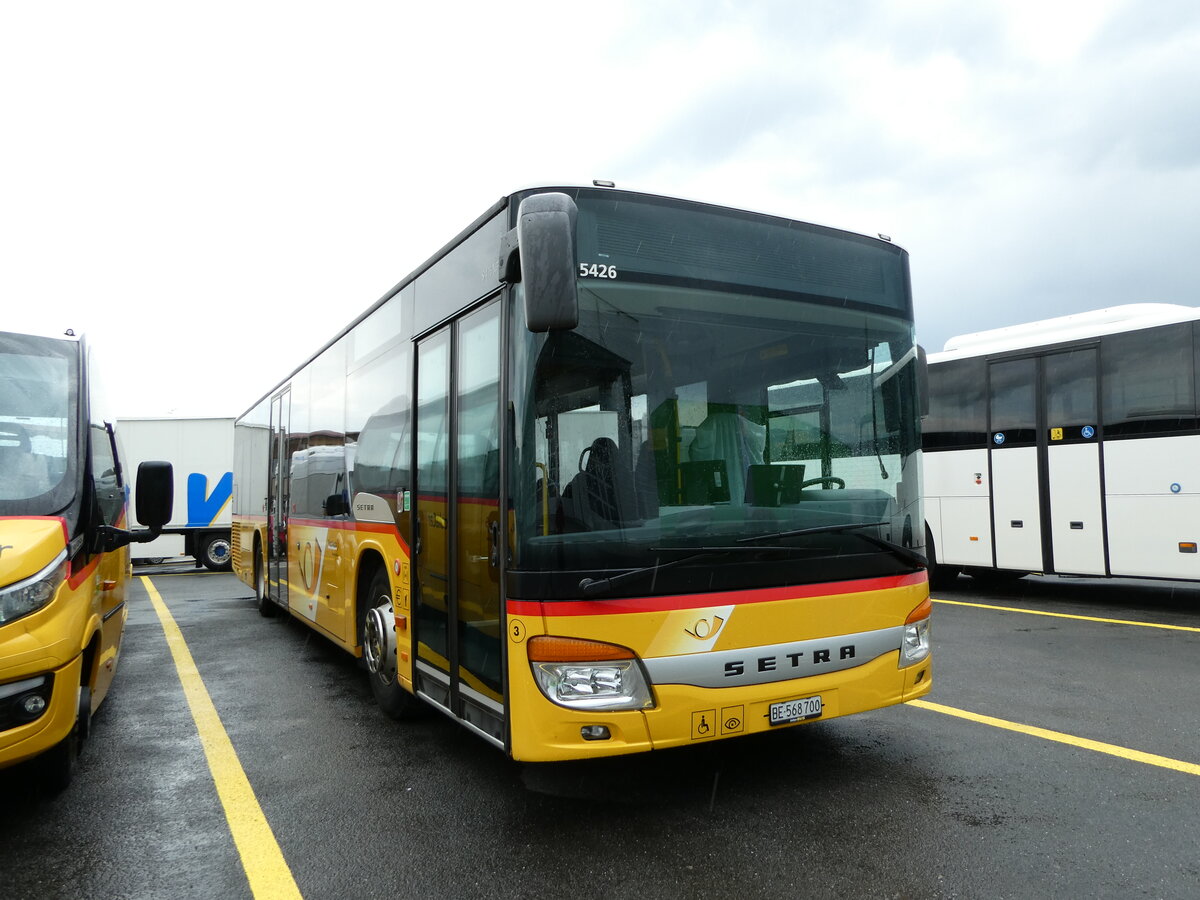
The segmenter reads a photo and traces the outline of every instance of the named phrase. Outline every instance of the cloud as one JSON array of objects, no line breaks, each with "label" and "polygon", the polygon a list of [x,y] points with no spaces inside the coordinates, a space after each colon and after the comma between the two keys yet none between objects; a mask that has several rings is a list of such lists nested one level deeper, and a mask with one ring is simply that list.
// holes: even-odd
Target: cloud
[{"label": "cloud", "polygon": [[0,100],[7,131],[0,213],[5,327],[85,328],[106,346],[125,415],[167,411],[239,412],[505,193],[530,184],[613,178],[620,184],[890,235],[911,251],[921,337],[932,348],[956,333],[1142,299],[1194,303],[1200,106],[1200,8],[1185,2],[1038,0],[777,3],[712,0],[642,4],[621,0],[599,7],[539,1],[492,6],[214,2],[198,8],[148,3],[8,5],[0,14],[0,75],[11,88]]}]

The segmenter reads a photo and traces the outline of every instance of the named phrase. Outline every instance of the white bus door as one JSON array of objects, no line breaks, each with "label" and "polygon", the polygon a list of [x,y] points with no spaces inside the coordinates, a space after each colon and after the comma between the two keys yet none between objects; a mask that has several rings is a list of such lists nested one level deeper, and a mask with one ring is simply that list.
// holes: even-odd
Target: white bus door
[{"label": "white bus door", "polygon": [[999,569],[1086,575],[1106,573],[1097,384],[1097,351],[1093,346],[1032,357],[995,361],[989,365],[989,446],[995,562]]},{"label": "white bus door", "polygon": [[415,603],[416,681],[418,692],[500,746],[505,742],[503,655],[500,577],[499,455],[500,439],[500,304],[494,301],[419,342],[417,352],[416,438],[417,442]]},{"label": "white bus door", "polygon": [[1103,495],[1101,473],[1101,429],[1098,412],[1098,352],[1095,346],[1047,354],[1041,360],[1044,391],[1042,438],[1046,448],[1050,550],[1054,571],[1062,574],[1107,575]]}]

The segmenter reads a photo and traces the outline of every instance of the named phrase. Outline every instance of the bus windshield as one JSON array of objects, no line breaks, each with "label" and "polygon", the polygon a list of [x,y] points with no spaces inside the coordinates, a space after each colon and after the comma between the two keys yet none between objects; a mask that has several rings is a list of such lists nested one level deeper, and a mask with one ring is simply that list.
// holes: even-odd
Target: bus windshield
[{"label": "bus windshield", "polygon": [[[867,535],[911,547],[919,541],[916,387],[912,322],[894,313],[856,309],[818,297],[781,297],[674,285],[583,279],[579,282],[580,323],[573,331],[527,336],[526,354],[516,353],[513,398],[518,414],[516,463],[509,477],[515,511],[514,588],[531,596],[576,596],[579,583],[645,567],[646,578],[630,578],[616,594],[632,594],[819,581],[895,572],[913,566],[854,535],[859,525]],[[702,564],[663,566],[698,551],[708,553]]]},{"label": "bus windshield", "polygon": [[76,422],[71,410],[77,408],[79,376],[76,343],[28,336],[4,333],[0,337],[0,515],[50,515],[67,507],[74,497],[76,468],[72,447],[76,444]]}]

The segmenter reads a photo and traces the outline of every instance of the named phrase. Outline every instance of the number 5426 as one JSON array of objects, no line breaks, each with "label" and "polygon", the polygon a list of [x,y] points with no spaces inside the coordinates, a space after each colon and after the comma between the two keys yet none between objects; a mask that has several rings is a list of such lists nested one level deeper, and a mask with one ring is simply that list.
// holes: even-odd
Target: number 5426
[{"label": "number 5426", "polygon": [[615,266],[603,264],[597,264],[579,263],[579,276],[586,278],[600,278],[615,279],[617,276],[617,271]]}]

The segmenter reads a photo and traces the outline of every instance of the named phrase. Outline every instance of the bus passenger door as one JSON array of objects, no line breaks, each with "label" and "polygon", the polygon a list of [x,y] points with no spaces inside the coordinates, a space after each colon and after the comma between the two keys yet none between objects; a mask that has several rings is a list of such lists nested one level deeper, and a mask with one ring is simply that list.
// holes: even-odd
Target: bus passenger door
[{"label": "bus passenger door", "polygon": [[495,300],[421,341],[417,348],[415,540],[414,637],[417,648],[415,679],[418,692],[502,747],[505,730],[501,628],[499,478],[500,419],[500,304]]},{"label": "bus passenger door", "polygon": [[1038,446],[1037,359],[1023,358],[990,363],[989,369],[989,460],[991,479],[995,564],[997,568],[1031,572],[1043,572],[1040,472]]},{"label": "bus passenger door", "polygon": [[1098,403],[1097,350],[1093,347],[1083,347],[1032,357],[991,362],[989,369],[990,456],[995,564],[1000,569],[1085,575],[1106,575]]},{"label": "bus passenger door", "polygon": [[270,465],[268,481],[267,543],[268,573],[268,594],[284,606],[288,607],[288,547],[287,524],[290,500],[290,458],[287,452],[290,420],[290,390],[286,389],[271,400],[271,428]]},{"label": "bus passenger door", "polygon": [[1093,346],[1048,354],[1042,358],[1045,406],[1043,436],[1046,446],[1048,494],[1047,500],[1051,557],[1054,572],[1087,575],[1107,575],[1103,498],[1101,479],[1101,440],[1098,410],[1098,352]]}]

